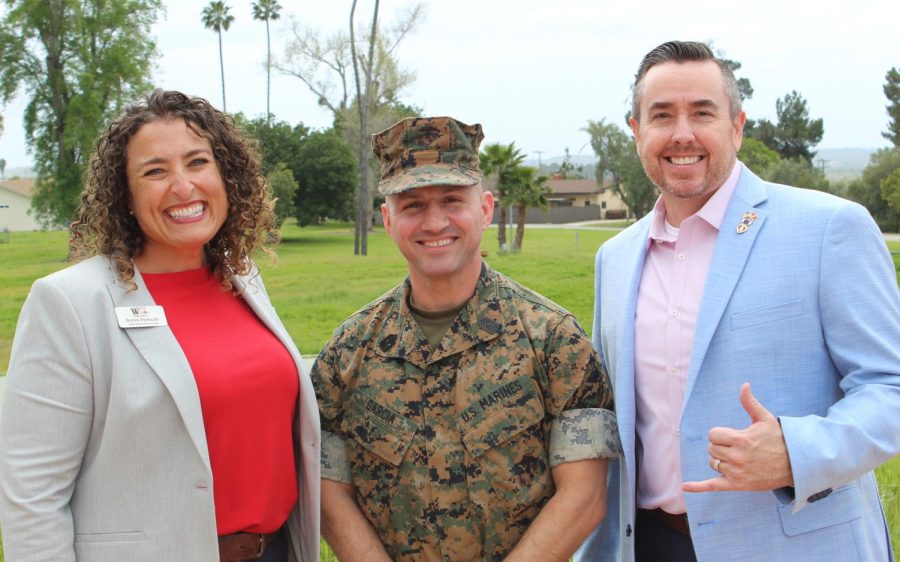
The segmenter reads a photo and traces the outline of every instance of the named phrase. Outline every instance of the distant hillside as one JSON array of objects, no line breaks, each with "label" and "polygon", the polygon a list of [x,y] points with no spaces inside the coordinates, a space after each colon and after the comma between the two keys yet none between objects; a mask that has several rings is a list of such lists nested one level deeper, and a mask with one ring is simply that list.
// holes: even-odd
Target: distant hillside
[{"label": "distant hillside", "polygon": [[[830,149],[818,149],[814,164],[818,166],[824,166],[826,176],[831,180],[846,180],[858,177],[867,165],[870,157],[877,149],[869,148],[832,148]],[[587,177],[592,177],[593,165],[596,160],[595,155],[572,155],[571,162],[577,166],[583,166],[583,174]],[[554,172],[564,160],[564,156],[554,156],[541,158],[541,173]],[[538,160],[529,158],[523,163],[528,166],[538,167]]]},{"label": "distant hillside", "polygon": [[826,175],[829,179],[851,179],[859,176],[868,164],[870,156],[878,149],[864,148],[839,148],[835,149],[818,149],[814,163],[820,166],[824,163],[824,168]]},{"label": "distant hillside", "polygon": [[18,177],[19,178],[31,178],[35,177],[33,169],[29,167],[17,167],[15,168],[6,168],[4,175],[7,179]]}]

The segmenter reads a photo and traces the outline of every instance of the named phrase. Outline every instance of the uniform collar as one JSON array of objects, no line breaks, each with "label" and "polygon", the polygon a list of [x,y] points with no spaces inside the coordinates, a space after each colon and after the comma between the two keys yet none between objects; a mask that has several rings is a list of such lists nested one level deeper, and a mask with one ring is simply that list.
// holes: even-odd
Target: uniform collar
[{"label": "uniform collar", "polygon": [[460,311],[437,347],[433,348],[413,318],[408,305],[408,297],[412,286],[408,277],[391,295],[392,304],[382,328],[376,339],[376,352],[383,357],[402,359],[424,369],[430,364],[495,338],[502,333],[506,324],[505,310],[499,294],[498,274],[484,263],[482,266],[475,292]]}]

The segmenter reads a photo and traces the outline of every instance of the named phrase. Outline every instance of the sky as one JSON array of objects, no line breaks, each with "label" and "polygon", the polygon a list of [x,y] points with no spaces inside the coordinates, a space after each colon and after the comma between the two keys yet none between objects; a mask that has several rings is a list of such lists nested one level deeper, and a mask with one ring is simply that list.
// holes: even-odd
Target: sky
[{"label": "sky", "polygon": [[[796,89],[807,100],[811,117],[824,119],[825,136],[817,148],[877,148],[889,145],[880,133],[887,129],[886,99],[882,90],[887,69],[900,66],[899,3],[895,0],[758,0],[754,2],[717,2],[701,0],[678,4],[659,0],[424,0],[425,16],[395,51],[401,67],[416,74],[416,81],[399,96],[404,102],[420,107],[426,115],[449,115],[468,123],[482,123],[487,142],[514,143],[531,159],[562,156],[567,147],[572,155],[591,155],[588,135],[582,131],[588,120],[606,119],[623,126],[634,73],[643,55],[657,45],[671,39],[711,41],[717,51],[743,65],[736,75],[750,79],[755,93],[744,107],[749,118],[776,120],[775,100]],[[161,55],[151,73],[154,85],[208,98],[217,108],[222,106],[217,37],[200,22],[205,0],[164,0],[166,12],[152,29]],[[265,115],[265,25],[251,18],[251,0],[227,0],[236,19],[223,37],[227,110],[253,116]],[[282,18],[271,23],[273,56],[282,57],[296,23],[329,35],[348,27],[351,0],[282,0]],[[272,72],[272,114],[285,122],[327,129],[333,117],[298,78]],[[22,119],[27,93],[21,90],[15,100],[1,108],[6,127],[0,138],[0,158],[6,158],[8,169],[31,165],[31,156],[26,152]],[[408,0],[381,0],[379,19],[389,25],[413,3]],[[356,19],[361,26],[370,21],[374,0],[359,0]]]}]

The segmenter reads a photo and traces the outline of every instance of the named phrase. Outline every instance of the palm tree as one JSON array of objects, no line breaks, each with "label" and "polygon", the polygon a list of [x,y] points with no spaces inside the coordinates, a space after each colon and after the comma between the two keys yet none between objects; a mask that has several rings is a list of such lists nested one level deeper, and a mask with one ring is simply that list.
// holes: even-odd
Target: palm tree
[{"label": "palm tree", "polygon": [[548,176],[538,176],[536,167],[518,166],[511,171],[512,180],[507,196],[509,203],[517,207],[517,224],[515,240],[512,249],[513,253],[520,252],[524,238],[526,212],[529,207],[546,209],[550,206],[547,197],[553,192],[546,184]]},{"label": "palm tree", "polygon": [[230,8],[224,0],[212,0],[208,6],[203,9],[202,14],[202,20],[205,27],[217,32],[219,49],[221,78],[222,82],[222,93],[223,101],[222,110],[226,112],[224,67],[222,44],[222,30],[227,31],[234,20],[234,16],[230,14]]},{"label": "palm tree", "polygon": [[620,190],[622,161],[629,152],[634,152],[633,143],[629,137],[619,126],[611,122],[607,123],[604,118],[598,121],[588,120],[588,125],[580,130],[588,133],[591,139],[590,143],[598,159],[595,170],[596,183],[602,190],[605,186],[605,175],[610,174],[612,178],[612,186],[615,191]]},{"label": "palm tree", "polygon": [[267,57],[266,61],[267,79],[267,103],[266,107],[267,123],[271,123],[270,96],[271,53],[269,20],[278,20],[280,17],[280,11],[282,7],[277,0],[259,0],[252,3],[252,14],[254,19],[261,21],[265,21],[267,37]]},{"label": "palm tree", "polygon": [[500,211],[498,221],[498,243],[501,251],[506,251],[506,227],[507,219],[508,193],[514,179],[513,172],[524,160],[524,155],[515,146],[513,142],[506,146],[496,143],[485,146],[480,156],[480,165],[485,176],[497,174],[496,192],[499,202]]}]

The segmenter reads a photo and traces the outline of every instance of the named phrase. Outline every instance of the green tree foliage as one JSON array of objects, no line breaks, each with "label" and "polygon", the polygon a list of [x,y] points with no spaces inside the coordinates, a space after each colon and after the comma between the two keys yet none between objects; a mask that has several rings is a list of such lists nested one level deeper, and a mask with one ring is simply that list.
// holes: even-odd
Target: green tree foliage
[{"label": "green tree foliage", "polygon": [[900,71],[896,68],[892,68],[886,73],[883,91],[889,102],[887,110],[889,116],[888,127],[888,131],[881,134],[892,142],[895,147],[900,147]]},{"label": "green tree foliage", "polygon": [[272,194],[276,201],[274,210],[279,227],[283,224],[286,219],[295,215],[295,199],[299,186],[290,168],[283,162],[278,162],[272,170],[267,175],[267,177]]},{"label": "green tree foliage", "polygon": [[547,184],[547,176],[539,175],[536,168],[524,166],[515,166],[510,175],[510,183],[505,203],[517,207],[517,224],[515,238],[512,249],[513,254],[521,251],[525,233],[526,215],[528,208],[537,208],[546,209],[550,206],[547,197],[553,192]]},{"label": "green tree foliage", "polygon": [[634,146],[633,140],[618,126],[602,119],[598,121],[588,121],[588,126],[582,129],[590,134],[592,146],[598,158],[596,169],[596,177],[599,185],[603,188],[605,177],[611,178],[611,188],[623,201],[634,217],[640,217],[649,212],[658,194],[656,187],[646,175]]},{"label": "green tree foliage", "polygon": [[815,155],[812,148],[820,142],[824,133],[823,119],[810,119],[806,100],[795,90],[776,100],[777,124],[773,124],[765,119],[754,122],[749,122],[745,129],[745,135],[759,140],[777,152],[782,159],[794,159],[799,157],[811,162]]},{"label": "green tree foliage", "polygon": [[634,152],[634,147],[628,135],[618,126],[613,123],[607,123],[604,118],[599,121],[589,120],[587,126],[581,130],[589,133],[591,145],[598,159],[595,169],[595,176],[598,184],[602,189],[605,185],[604,181],[607,176],[611,177],[613,189],[620,189],[622,180],[620,165],[624,156],[628,152]]},{"label": "green tree foliage", "polygon": [[900,211],[900,168],[898,168],[880,182],[881,189],[883,198],[891,208],[897,211]]},{"label": "green tree foliage", "polygon": [[658,191],[655,185],[647,176],[636,150],[625,151],[619,163],[619,169],[622,181],[618,188],[613,187],[614,192],[621,198],[632,214],[636,218],[642,217],[651,210],[658,196]]},{"label": "green tree foliage", "polygon": [[278,0],[259,0],[252,3],[252,14],[253,18],[259,21],[264,21],[266,26],[267,49],[266,64],[267,79],[266,98],[266,109],[267,121],[271,118],[270,98],[271,86],[271,70],[272,64],[270,34],[270,21],[274,21],[280,19],[280,12],[282,8]]},{"label": "green tree foliage", "polygon": [[747,138],[743,139],[741,148],[738,153],[738,158],[754,172],[758,175],[763,175],[766,169],[776,163],[780,160],[779,154],[767,146],[760,140],[756,138]]},{"label": "green tree foliage", "polygon": [[250,137],[257,140],[259,149],[263,164],[263,171],[267,174],[272,171],[279,162],[285,163],[297,178],[300,168],[299,153],[304,140],[310,133],[308,128],[301,124],[293,126],[285,122],[277,120],[269,121],[263,117],[248,120],[241,114],[236,114],[235,120],[239,127]]},{"label": "green tree foliage", "polygon": [[313,132],[304,140],[297,156],[298,168],[296,175],[299,185],[295,200],[295,215],[300,226],[320,223],[327,218],[339,220],[350,220],[354,215],[354,195],[357,184],[357,165],[352,150],[339,133],[333,130]]},{"label": "green tree foliage", "polygon": [[225,82],[223,53],[222,44],[222,32],[227,31],[234,20],[234,16],[230,14],[230,8],[224,0],[212,0],[202,11],[202,20],[205,27],[216,32],[218,37],[218,43],[220,63],[220,68],[222,92],[222,110],[226,111]]},{"label": "green tree foliage", "polygon": [[514,187],[515,171],[524,160],[524,156],[514,143],[503,145],[495,143],[484,146],[480,155],[480,165],[484,176],[496,175],[496,180],[495,192],[498,198],[499,213],[498,218],[498,245],[501,252],[508,251],[506,239],[506,225],[508,221],[508,215],[507,210],[510,203],[508,199],[511,192]]},{"label": "green tree foliage", "polygon": [[5,179],[5,175],[6,163],[5,159],[0,158],[0,179]]},{"label": "green tree foliage", "polygon": [[737,72],[743,66],[740,62],[720,57],[720,61],[730,68],[735,75],[741,100],[744,101],[751,99],[754,91],[749,79],[743,77],[737,78]]},{"label": "green tree foliage", "polygon": [[829,192],[831,187],[822,170],[815,167],[807,161],[801,158],[777,160],[762,171],[761,176],[768,181],[793,186]]},{"label": "green tree foliage", "polygon": [[373,192],[371,179],[373,172],[369,139],[372,133],[382,130],[376,126],[385,121],[384,117],[404,106],[399,100],[399,92],[413,81],[414,74],[400,69],[393,52],[406,35],[412,31],[423,16],[424,9],[421,4],[413,5],[392,24],[384,27],[379,20],[379,1],[375,2],[372,18],[363,29],[356,31],[354,19],[357,4],[355,0],[351,4],[349,34],[340,31],[327,37],[296,22],[293,26],[293,39],[286,47],[283,59],[273,63],[276,69],[301,80],[318,99],[320,105],[327,108],[334,114],[336,126],[354,146],[358,170],[358,187],[354,254],[367,255],[367,234],[373,207]]},{"label": "green tree foliage", "polygon": [[[371,135],[386,129],[397,122],[407,117],[414,117],[422,114],[422,110],[417,107],[405,104],[395,99],[391,99],[378,104],[367,112],[367,125],[368,133],[364,138],[370,143]],[[335,121],[334,129],[339,132],[343,139],[349,146],[358,147],[360,142],[360,133],[359,114],[356,107],[356,100],[353,100],[347,108],[340,110]],[[368,148],[367,150],[367,172],[370,178],[380,178],[380,164]],[[373,182],[370,190],[374,192],[374,185],[378,182]],[[370,205],[373,209],[377,207]],[[356,151],[353,156],[356,158]]]},{"label": "green tree foliage", "polygon": [[273,118],[271,124],[261,117],[248,121],[241,113],[235,116],[237,123],[248,136],[258,141],[264,171],[270,178],[273,171],[281,164],[291,172],[298,185],[292,201],[293,213],[301,226],[319,223],[326,218],[348,220],[353,217],[353,192],[357,182],[355,159],[350,146],[335,129],[322,132],[312,132],[302,124],[293,126]]},{"label": "green tree foliage", "polygon": [[67,224],[74,215],[82,185],[82,174],[96,137],[110,117],[118,113],[125,104],[150,88],[148,77],[157,52],[149,31],[161,8],[160,0],[122,0],[114,2],[103,0],[6,0],[7,10],[0,23],[0,100],[7,103],[22,89],[30,96],[24,114],[26,141],[35,158],[36,191],[31,203],[37,218],[45,224]]},{"label": "green tree foliage", "polygon": [[868,166],[864,169],[862,177],[850,183],[847,189],[847,196],[867,208],[883,232],[900,232],[900,210],[890,207],[882,192],[882,182],[900,168],[900,148],[883,148],[871,156]]},{"label": "green tree foliage", "polygon": [[759,120],[747,119],[743,130],[744,140],[753,139],[757,140],[774,152],[780,159],[780,156],[777,151],[779,133],[776,125],[764,118]]}]

